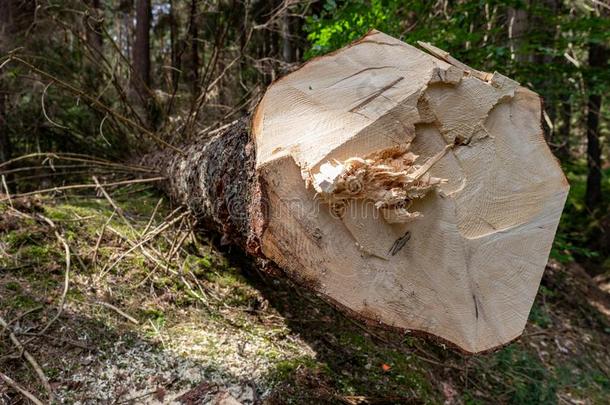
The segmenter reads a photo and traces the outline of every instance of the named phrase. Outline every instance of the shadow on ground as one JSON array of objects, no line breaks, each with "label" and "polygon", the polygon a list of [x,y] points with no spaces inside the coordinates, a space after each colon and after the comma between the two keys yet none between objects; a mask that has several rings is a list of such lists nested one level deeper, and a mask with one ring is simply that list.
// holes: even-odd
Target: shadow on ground
[{"label": "shadow on ground", "polygon": [[553,262],[547,268],[524,335],[515,342],[491,353],[473,356],[465,355],[432,340],[372,327],[351,319],[313,294],[287,280],[285,276],[271,277],[263,273],[244,256],[232,252],[228,255],[236,266],[242,269],[247,279],[284,318],[290,330],[304,340],[315,351],[315,356],[281,362],[274,370],[280,382],[267,400],[271,403],[364,403],[385,404],[408,403],[485,403],[491,401],[503,403],[556,403],[563,400],[572,403],[604,403],[610,393],[609,364],[610,322],[610,295],[601,291],[577,264],[566,267]]}]

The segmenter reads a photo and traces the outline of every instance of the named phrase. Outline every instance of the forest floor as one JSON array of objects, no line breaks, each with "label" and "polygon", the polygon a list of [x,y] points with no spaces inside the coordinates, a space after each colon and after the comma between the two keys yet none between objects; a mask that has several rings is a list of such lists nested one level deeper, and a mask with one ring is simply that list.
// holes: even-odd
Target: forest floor
[{"label": "forest floor", "polygon": [[[197,237],[190,231],[189,216],[163,202],[149,189],[131,186],[111,191],[111,195],[71,195],[59,197],[30,197],[0,204],[0,316],[42,370],[58,403],[220,403],[318,404],[483,403],[531,403],[606,404],[610,395],[610,293],[608,280],[591,278],[576,264],[549,263],[523,337],[492,353],[469,357],[425,338],[373,329],[350,320],[315,296],[291,284],[284,277],[262,273],[238,252],[219,248],[212,239]],[[0,371],[46,403],[49,397],[34,370],[3,329],[0,338]],[[25,403],[22,396],[0,379],[0,404]],[[66,279],[66,257],[71,265]]]}]

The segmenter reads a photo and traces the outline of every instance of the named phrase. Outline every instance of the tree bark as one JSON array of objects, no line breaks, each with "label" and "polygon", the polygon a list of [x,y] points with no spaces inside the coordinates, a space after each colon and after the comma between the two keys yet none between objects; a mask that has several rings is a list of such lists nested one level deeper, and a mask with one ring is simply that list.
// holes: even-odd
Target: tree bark
[{"label": "tree bark", "polygon": [[281,29],[282,51],[282,57],[283,61],[289,64],[296,62],[296,51],[294,43],[293,34],[293,19],[290,14],[290,10],[287,6],[282,14],[281,21]]},{"label": "tree bark", "polygon": [[[6,92],[3,79],[0,76],[0,163],[10,160],[12,152],[11,144],[5,117],[6,117]],[[10,26],[12,10],[11,9],[11,1],[0,2],[0,24],[1,28],[0,37],[0,52],[4,54],[9,49],[7,49],[9,42],[8,34],[11,30]]]},{"label": "tree bark", "polygon": [[177,202],[187,205],[203,227],[221,232],[223,242],[242,246],[250,255],[275,262],[288,276],[356,318],[387,327],[423,331],[471,353],[495,348],[517,338],[524,328],[550,249],[569,186],[543,138],[540,126],[540,97],[506,77],[474,70],[428,44],[422,45],[431,55],[374,30],[359,41],[335,53],[315,59],[269,87],[251,118],[246,116],[216,136],[182,145],[183,155],[160,151],[144,158],[143,164],[157,168],[167,179],[166,190]]},{"label": "tree bark", "polygon": [[163,187],[166,192],[178,203],[186,205],[197,219],[199,225],[219,232],[222,236],[222,243],[238,245],[251,255],[260,256],[260,235],[264,226],[265,210],[263,194],[264,190],[256,175],[255,166],[256,155],[250,129],[250,120],[247,115],[217,136],[203,140],[199,139],[182,147],[185,155],[179,155],[165,150],[145,156],[141,164],[152,167],[160,168],[167,179]]},{"label": "tree bark", "polygon": [[[561,33],[558,26],[548,23],[548,16],[555,16],[558,12],[561,6],[561,2],[557,0],[538,0],[538,2],[532,2],[531,7],[536,7],[537,9],[530,18],[530,25],[535,34],[541,38],[537,48],[532,57],[533,63],[537,66],[546,66],[553,63],[562,63],[564,58],[560,57],[555,58],[539,48],[550,49],[556,49],[556,39]],[[544,101],[544,109],[550,122],[543,120],[543,127],[545,131],[545,137],[548,143],[552,140],[556,132],[557,110],[557,95],[558,91],[555,82],[552,77],[543,74],[543,78],[538,89]]]},{"label": "tree bark", "polygon": [[564,94],[561,99],[561,102],[559,107],[559,111],[561,122],[561,126],[559,127],[557,141],[559,144],[556,150],[556,154],[561,161],[566,161],[570,159],[571,136],[572,100],[570,94]]},{"label": "tree bark", "polygon": [[12,153],[12,148],[5,117],[6,117],[6,91],[3,85],[0,81],[0,163],[6,162],[11,159]]},{"label": "tree bark", "polygon": [[[588,170],[585,200],[586,205],[589,210],[593,211],[598,208],[602,200],[601,179],[601,150],[599,125],[602,101],[602,95],[592,88],[593,84],[589,86],[587,121],[587,162]],[[589,68],[600,71],[606,67],[608,58],[607,51],[603,45],[596,43],[592,43],[589,47]]]},{"label": "tree bark", "polygon": [[[24,2],[17,0],[5,0],[0,2],[0,54],[4,55],[11,50],[21,45],[23,40],[23,33],[33,22],[35,6],[35,2]],[[13,151],[13,146],[7,123],[10,90],[6,81],[0,75],[0,163],[5,162],[11,159]],[[10,177],[6,180],[10,183]]]},{"label": "tree bark", "polygon": [[529,29],[529,21],[527,9],[515,8],[508,8],[508,35],[511,54],[511,58],[517,62],[529,62],[531,55],[523,49],[524,42],[523,40]]},{"label": "tree bark", "polygon": [[196,96],[199,89],[199,69],[200,65],[198,43],[197,10],[197,0],[191,0],[189,18],[189,22],[188,33],[190,49],[189,56],[189,64],[188,62],[189,69],[187,77],[188,80],[191,85],[192,94]]},{"label": "tree bark", "polygon": [[178,49],[178,37],[177,14],[175,9],[175,5],[174,0],[169,0],[170,26],[170,47],[172,71],[171,73],[172,83],[172,88],[174,92],[177,91],[179,82],[180,74],[180,69],[181,67]]},{"label": "tree bark", "polygon": [[135,41],[133,49],[133,84],[141,98],[146,98],[146,88],[150,88],[150,21],[151,13],[150,0],[137,0],[136,5],[136,24]]},{"label": "tree bark", "polygon": [[88,26],[86,28],[86,32],[87,40],[90,46],[95,52],[97,54],[101,54],[103,49],[103,38],[102,33],[101,20],[103,17],[103,11],[100,0],[89,0],[90,7],[94,14],[87,21]]}]

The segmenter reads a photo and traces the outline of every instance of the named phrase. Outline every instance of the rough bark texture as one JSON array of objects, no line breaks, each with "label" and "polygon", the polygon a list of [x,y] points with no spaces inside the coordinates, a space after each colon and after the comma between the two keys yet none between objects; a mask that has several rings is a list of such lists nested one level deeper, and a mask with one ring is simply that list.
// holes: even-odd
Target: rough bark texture
[{"label": "rough bark texture", "polygon": [[191,0],[188,33],[190,45],[188,67],[189,65],[188,78],[192,86],[193,95],[198,91],[199,70],[199,55],[197,39],[198,35],[197,16],[197,0]]},{"label": "rough bark texture", "polygon": [[236,123],[212,138],[204,140],[199,139],[192,143],[182,146],[183,156],[169,150],[165,150],[145,157],[143,163],[147,166],[156,168],[169,179],[164,186],[167,192],[176,202],[188,206],[200,225],[222,233],[222,243],[239,245],[252,255],[260,255],[260,247],[259,238],[265,225],[263,189],[259,183],[255,171],[255,152],[249,128],[250,121],[249,117],[244,117]]},{"label": "rough bark texture", "polygon": [[284,62],[290,63],[294,63],[296,60],[296,56],[295,49],[292,36],[293,36],[293,26],[292,18],[290,15],[290,9],[286,8],[282,14],[281,23],[282,50],[282,58]]},{"label": "rough bark texture", "polygon": [[523,45],[523,39],[529,28],[528,12],[524,9],[513,8],[509,8],[508,13],[508,34],[511,54],[511,58],[519,62],[528,62],[530,55],[526,52],[524,52]]},{"label": "rough bark texture", "polygon": [[136,12],[136,35],[133,52],[133,57],[134,73],[135,77],[134,84],[140,93],[144,95],[142,87],[150,85],[150,17],[151,11],[150,4],[150,0],[138,0]]},{"label": "rough bark texture", "polygon": [[[17,0],[2,0],[0,3],[0,54],[3,55],[22,44],[23,34],[34,22],[35,2],[24,2]],[[7,117],[9,116],[10,94],[10,89],[2,77],[0,77],[0,163],[10,160],[12,156],[12,146],[7,123]],[[6,180],[10,183],[11,175],[9,175]]]},{"label": "rough bark texture", "polygon": [[559,108],[559,115],[561,123],[557,132],[555,142],[557,145],[555,152],[556,155],[561,161],[570,160],[570,153],[571,141],[570,136],[572,128],[571,126],[572,114],[572,100],[570,94],[564,94],[561,98],[561,102]]},{"label": "rough bark texture", "polygon": [[93,14],[87,21],[87,27],[86,34],[87,40],[93,50],[94,49],[98,54],[102,54],[103,40],[102,31],[102,27],[103,13],[102,6],[100,0],[89,0],[89,5]]},{"label": "rough bark texture", "polygon": [[179,54],[177,47],[178,43],[178,36],[177,15],[175,9],[175,5],[173,0],[170,0],[169,3],[170,27],[170,47],[172,67],[173,67],[171,75],[172,79],[172,88],[177,91],[180,74],[181,65],[180,61]]},{"label": "rough bark texture", "polygon": [[0,85],[0,163],[10,160],[12,152],[11,144],[6,123],[5,114],[6,116],[6,92],[3,87],[1,82]]}]

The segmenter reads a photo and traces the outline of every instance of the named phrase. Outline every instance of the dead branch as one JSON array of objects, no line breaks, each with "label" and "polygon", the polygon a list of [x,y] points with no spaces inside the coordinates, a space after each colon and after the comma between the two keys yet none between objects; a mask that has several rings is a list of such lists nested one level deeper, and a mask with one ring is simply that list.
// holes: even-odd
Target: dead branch
[{"label": "dead branch", "polygon": [[[10,339],[19,352],[26,360],[34,370],[38,378],[45,389],[48,393],[49,399],[52,400],[54,396],[53,391],[44,372],[34,357],[27,351],[23,345],[11,330],[9,326],[5,320],[0,316],[0,326],[8,332]],[[6,376],[0,372],[1,377],[10,384],[5,378]],[[23,393],[20,389],[19,392]],[[12,385],[14,388],[16,387]]]},{"label": "dead branch", "polygon": [[97,301],[96,303],[100,305],[110,309],[114,311],[129,321],[137,325],[139,325],[139,321],[133,317],[123,311],[117,307],[109,303],[102,301]]},{"label": "dead branch", "polygon": [[[96,157],[83,154],[71,153],[47,152],[38,152],[19,156],[10,160],[0,163],[0,169],[12,165],[17,162],[24,160],[36,158],[44,158],[43,163],[49,161],[50,163],[54,159],[100,165],[112,167],[116,169],[125,169],[131,171],[136,171],[150,173],[156,172],[155,171],[147,167],[114,162]],[[4,173],[13,173],[9,170],[1,172]],[[49,164],[53,167],[52,163]]]},{"label": "dead branch", "polygon": [[166,223],[147,234],[143,239],[136,243],[129,249],[125,252],[120,255],[110,266],[101,272],[100,278],[102,278],[107,274],[115,267],[129,254],[135,250],[142,247],[145,244],[150,241],[155,237],[178,221],[183,219],[189,213],[185,212],[179,216],[171,221]]},{"label": "dead branch", "polygon": [[[18,198],[40,194],[52,192],[69,190],[95,188],[100,186],[93,184],[75,184],[77,185],[72,185],[57,187],[50,188],[29,192],[18,194],[13,195],[13,198]],[[104,183],[103,186],[107,187],[114,186],[131,184],[152,182],[161,181],[165,179],[164,177],[151,177],[153,178],[136,179],[113,182],[108,183]],[[0,197],[0,202],[7,201],[9,197]]]},{"label": "dead branch", "polygon": [[46,217],[40,214],[37,214],[37,217],[41,219],[45,222],[50,225],[53,230],[56,237],[64,247],[66,268],[64,274],[64,285],[57,311],[55,315],[39,333],[44,334],[50,327],[61,315],[63,311],[66,299],[67,294],[69,289],[70,278],[71,258],[70,248],[66,240],[59,232],[57,227],[53,221]]},{"label": "dead branch", "polygon": [[5,374],[0,371],[0,378],[7,384],[15,390],[31,401],[37,405],[44,405],[44,403],[31,393]]},{"label": "dead branch", "polygon": [[115,118],[150,137],[158,143],[181,154],[184,154],[180,149],[170,144],[151,131],[118,112],[112,109],[93,97],[70,84],[42,70],[21,58],[11,54],[9,56],[9,60],[13,60],[27,67],[42,76],[59,84],[63,88],[84,99],[92,105],[104,112],[111,115]]},{"label": "dead branch", "polygon": [[151,226],[155,216],[163,200],[163,198],[160,198],[155,207],[153,211],[147,224],[141,234],[142,235],[146,234]]},{"label": "dead branch", "polygon": [[106,228],[116,213],[116,209],[108,218],[100,230],[100,233],[95,245],[93,253],[92,262],[92,268],[95,268],[97,260],[97,256],[100,245]]}]

